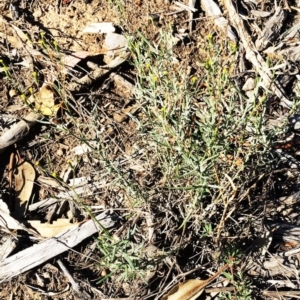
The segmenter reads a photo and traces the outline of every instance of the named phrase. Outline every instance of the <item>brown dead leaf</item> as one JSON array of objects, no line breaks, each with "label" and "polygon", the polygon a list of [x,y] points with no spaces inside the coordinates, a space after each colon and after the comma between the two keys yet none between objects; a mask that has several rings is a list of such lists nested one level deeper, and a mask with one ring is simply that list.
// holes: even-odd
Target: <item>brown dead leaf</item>
[{"label": "brown dead leaf", "polygon": [[52,224],[48,223],[42,223],[39,221],[28,221],[33,228],[43,237],[48,238],[56,236],[65,231],[78,227],[80,223],[72,223],[67,219],[57,219],[59,220],[53,222]]},{"label": "brown dead leaf", "polygon": [[15,190],[17,194],[17,196],[21,203],[28,201],[31,195],[34,183],[35,177],[35,170],[32,165],[28,162],[24,161],[24,162],[20,164],[17,168],[17,172],[14,176],[15,186]]},{"label": "brown dead leaf", "polygon": [[165,295],[160,299],[163,300],[194,300],[198,298],[202,293],[205,287],[217,277],[224,271],[228,268],[229,264],[226,264],[221,268],[213,275],[207,279],[205,280],[201,280],[195,279],[189,280],[183,283],[181,283],[172,288],[167,295]]},{"label": "brown dead leaf", "polygon": [[15,205],[14,214],[17,218],[22,216],[24,211],[25,211],[25,202],[27,202],[30,198],[33,189],[35,177],[36,175],[35,170],[32,165],[28,162],[24,161],[18,165],[16,172],[14,175],[14,179],[16,196],[16,201]]},{"label": "brown dead leaf", "polygon": [[201,295],[204,289],[203,283],[205,283],[205,281],[196,279],[193,279],[179,284],[172,289],[171,289],[167,295],[163,296],[161,300],[184,300],[182,299],[189,300],[194,300]]},{"label": "brown dead leaf", "polygon": [[55,116],[57,112],[61,106],[60,104],[55,104],[54,93],[52,89],[48,86],[45,85],[45,86],[40,89],[36,94],[29,97],[28,102],[31,103],[35,102],[35,108],[43,114],[43,115],[48,116]]}]

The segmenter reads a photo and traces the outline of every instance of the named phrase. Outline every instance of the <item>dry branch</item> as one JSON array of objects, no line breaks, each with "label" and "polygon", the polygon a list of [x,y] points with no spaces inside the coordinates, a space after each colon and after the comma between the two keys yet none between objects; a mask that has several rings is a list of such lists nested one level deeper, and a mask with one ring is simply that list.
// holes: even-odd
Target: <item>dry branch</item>
[{"label": "dry branch", "polygon": [[[31,269],[64,252],[79,244],[83,240],[101,230],[102,225],[105,228],[110,228],[114,225],[114,221],[104,213],[103,213],[94,218],[98,221],[90,220],[78,227],[63,233],[53,238],[45,240],[38,244],[21,251],[10,257],[0,260],[0,281],[4,281],[9,279]],[[101,227],[97,222],[101,222]]]},{"label": "dry branch", "polygon": [[235,9],[235,6],[233,5],[231,0],[224,0],[224,4],[229,14],[229,18],[231,22],[236,29],[242,42],[246,52],[246,57],[252,64],[261,77],[263,81],[263,86],[266,90],[270,89],[280,100],[280,104],[285,107],[291,108],[293,106],[293,102],[288,99],[283,89],[277,80],[274,80],[271,70],[267,66],[261,55],[259,54],[254,45],[249,34],[246,29],[242,20],[239,16]]},{"label": "dry branch", "polygon": [[43,117],[41,115],[34,112],[29,113],[29,114],[16,124],[11,127],[8,131],[1,135],[0,140],[0,153],[2,153],[6,148],[20,140],[24,137],[29,133],[31,127],[36,124],[37,121]]},{"label": "dry branch", "polygon": [[77,92],[81,90],[82,88],[86,88],[96,81],[97,80],[104,76],[108,73],[113,69],[119,66],[126,61],[130,54],[126,53],[125,52],[124,57],[117,57],[113,60],[107,65],[102,68],[99,68],[92,71],[87,75],[86,75],[81,78],[76,80],[76,82],[73,82],[69,84],[68,89],[73,92]]}]

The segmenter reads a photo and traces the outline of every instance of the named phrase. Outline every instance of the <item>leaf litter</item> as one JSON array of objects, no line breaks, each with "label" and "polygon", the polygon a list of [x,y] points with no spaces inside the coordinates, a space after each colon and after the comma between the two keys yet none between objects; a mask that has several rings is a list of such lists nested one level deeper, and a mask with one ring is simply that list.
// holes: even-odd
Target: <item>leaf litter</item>
[{"label": "leaf litter", "polygon": [[[6,253],[0,262],[3,269],[1,297],[8,298],[12,293],[16,299],[30,299],[39,295],[46,295],[52,299],[77,298],[69,288],[66,273],[55,268],[55,258],[59,255],[71,265],[76,265],[72,276],[85,284],[80,287],[95,298],[132,297],[144,299],[195,299],[204,295],[210,274],[219,269],[220,259],[233,240],[237,240],[245,259],[231,267],[232,277],[227,288],[214,286],[213,299],[219,299],[222,292],[237,296],[241,292],[235,282],[239,278],[241,286],[252,280],[252,299],[269,299],[277,295],[288,298],[297,294],[299,231],[297,207],[299,201],[297,173],[299,168],[297,146],[298,129],[291,120],[297,118],[297,100],[299,96],[298,53],[298,14],[292,3],[283,1],[274,5],[269,1],[256,2],[242,1],[240,7],[229,1],[173,2],[156,0],[146,3],[139,1],[124,6],[123,15],[110,3],[66,1],[57,7],[57,2],[35,1],[28,11],[21,7],[21,16],[15,15],[5,5],[1,7],[3,14],[1,21],[1,82],[15,92],[10,94],[2,89],[1,113],[7,113],[7,108],[15,106],[21,108],[12,112],[19,121],[9,128],[1,128],[0,149],[2,153],[19,151],[27,158],[24,162],[16,165],[12,188],[4,189],[9,176],[3,159],[3,187],[1,205],[1,228],[7,239],[1,239],[1,248]],[[275,165],[258,176],[254,171],[246,178],[244,189],[235,187],[235,178],[229,180],[227,188],[234,187],[231,195],[221,190],[219,199],[203,202],[203,209],[192,212],[192,222],[186,222],[183,203],[190,205],[184,191],[165,185],[169,178],[161,171],[159,159],[153,151],[153,143],[144,144],[139,134],[140,124],[147,118],[143,111],[145,104],[138,101],[137,72],[131,64],[133,58],[125,34],[133,37],[138,32],[153,44],[151,55],[155,56],[163,41],[162,28],[166,30],[171,23],[174,31],[167,34],[167,48],[174,51],[172,69],[189,67],[192,81],[202,66],[198,64],[198,57],[207,56],[204,43],[211,43],[213,38],[220,41],[239,41],[232,81],[246,92],[241,98],[251,102],[265,91],[268,115],[267,126],[285,126],[286,130],[270,148]],[[125,260],[134,270],[135,250],[146,262],[151,274],[146,281],[137,276],[130,285],[123,277],[108,273]],[[92,225],[102,210],[108,226],[119,244],[112,243],[112,249],[101,248],[104,230]],[[219,154],[222,164],[236,169],[244,167],[244,152],[234,155],[226,152]],[[148,201],[146,206],[139,206],[138,193],[128,193],[128,181],[135,187],[141,187]],[[138,245],[155,243],[158,250],[155,255],[143,256],[143,248]],[[20,201],[23,213],[14,215],[8,198]],[[156,82],[173,72],[171,68],[151,78]],[[176,139],[166,135],[172,153],[176,153]],[[165,107],[147,106],[158,118]],[[117,254],[115,261],[104,264],[117,247],[123,250]],[[102,254],[89,250],[95,238]],[[243,141],[243,150],[254,146],[251,140]],[[16,282],[30,289],[10,289]],[[195,283],[198,294],[187,295]],[[70,246],[61,248],[57,240],[65,235],[61,242]],[[214,65],[212,60],[207,60],[206,70]],[[19,267],[13,264],[19,252]],[[199,85],[205,95],[206,82]],[[193,134],[192,129],[186,128],[186,136]],[[66,134],[58,128],[73,129]],[[7,237],[15,234],[13,230],[19,230],[11,241]],[[101,285],[90,283],[100,278]],[[216,272],[223,280],[226,273]],[[83,186],[77,187],[74,182],[83,182]],[[73,238],[81,234],[80,243]],[[33,24],[28,14],[36,18]],[[146,70],[155,65],[143,65]],[[238,276],[241,270],[246,280]],[[169,291],[171,284],[178,289]],[[200,116],[197,111],[191,120]],[[31,74],[38,69],[38,77]],[[90,232],[82,234],[86,226]],[[90,276],[83,269],[90,269]],[[126,240],[128,245],[119,245]],[[58,252],[47,251],[56,248]],[[12,246],[7,248],[7,240]],[[156,260],[156,268],[151,264]],[[194,234],[202,230],[203,234]]]}]

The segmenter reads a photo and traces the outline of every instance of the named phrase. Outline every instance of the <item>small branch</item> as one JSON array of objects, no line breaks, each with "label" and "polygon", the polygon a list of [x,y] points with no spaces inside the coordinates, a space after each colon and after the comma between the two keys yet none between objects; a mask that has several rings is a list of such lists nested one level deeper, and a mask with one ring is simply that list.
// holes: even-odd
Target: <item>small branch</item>
[{"label": "small branch", "polygon": [[38,119],[39,121],[42,117],[43,116],[34,112],[31,112],[20,121],[16,124],[11,127],[8,131],[4,132],[0,138],[0,154],[8,147],[25,137],[29,132],[31,127],[32,127],[37,123]]},{"label": "small branch", "polygon": [[38,244],[28,248],[0,261],[0,281],[5,281],[33,268],[66,251],[77,245],[84,240],[104,228],[110,228],[114,226],[114,221],[105,213],[103,213],[88,221],[73,229],[67,231],[55,237],[45,240]]}]

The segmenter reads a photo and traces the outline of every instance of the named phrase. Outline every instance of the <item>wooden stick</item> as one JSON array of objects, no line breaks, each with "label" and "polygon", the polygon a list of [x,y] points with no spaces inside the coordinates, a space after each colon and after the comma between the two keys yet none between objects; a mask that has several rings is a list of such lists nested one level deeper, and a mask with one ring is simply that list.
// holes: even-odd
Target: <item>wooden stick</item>
[{"label": "wooden stick", "polygon": [[31,112],[20,121],[14,125],[7,131],[0,136],[0,154],[8,147],[13,144],[25,137],[29,132],[31,127],[35,125],[37,121],[41,119],[42,117],[41,115],[34,112]]},{"label": "wooden stick", "polygon": [[[106,213],[102,213],[96,217],[95,220],[90,220],[75,228],[67,231],[53,238],[45,240],[38,244],[28,248],[0,261],[0,282],[5,281],[33,268],[66,251],[70,249],[97,232],[102,230],[102,228],[110,228],[114,226],[114,222]],[[101,226],[98,224],[101,223]]]}]

